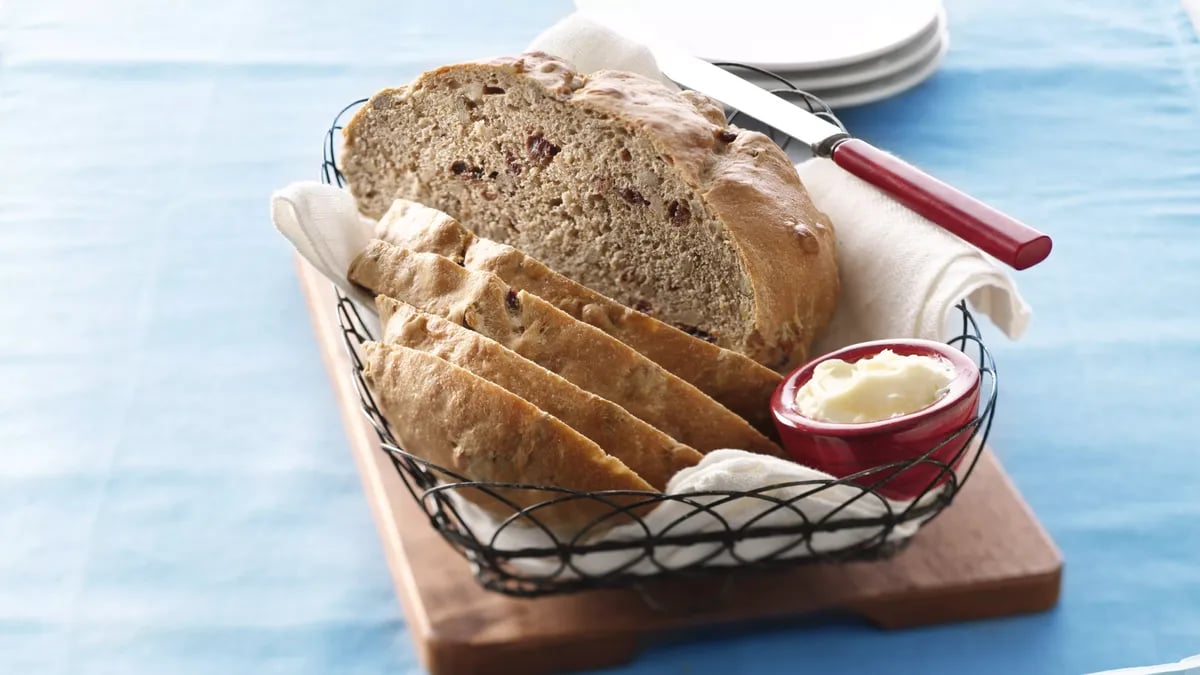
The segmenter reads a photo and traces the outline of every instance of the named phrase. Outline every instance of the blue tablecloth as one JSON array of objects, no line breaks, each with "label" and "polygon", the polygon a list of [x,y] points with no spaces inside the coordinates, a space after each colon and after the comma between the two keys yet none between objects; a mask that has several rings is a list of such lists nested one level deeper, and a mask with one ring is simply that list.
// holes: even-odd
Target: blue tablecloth
[{"label": "blue tablecloth", "polygon": [[[0,4],[0,506],[0,673],[352,673],[419,672],[292,270],[289,248],[267,223],[267,195],[288,181],[316,177],[322,132],[341,104],[444,62],[517,50],[569,7],[567,3],[372,2],[11,0]],[[1027,341],[993,341],[1005,382],[994,436],[995,448],[1068,559],[1061,608],[1039,616],[898,632],[826,619],[685,640],[651,649],[626,673],[881,672],[1069,673],[1177,659],[1200,651],[1200,477],[1194,414],[1200,391],[1200,48],[1177,0],[963,1],[949,2],[953,47],[942,71],[914,92],[843,115],[852,130],[1054,234],[1058,245],[1049,263],[1018,277],[1037,314]]]}]

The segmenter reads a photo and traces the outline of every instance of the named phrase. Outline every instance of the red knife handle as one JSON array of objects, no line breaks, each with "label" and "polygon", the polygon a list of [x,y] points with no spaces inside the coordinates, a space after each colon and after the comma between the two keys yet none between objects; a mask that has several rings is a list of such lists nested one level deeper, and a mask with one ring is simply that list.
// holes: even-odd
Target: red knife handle
[{"label": "red knife handle", "polygon": [[834,146],[831,155],[834,162],[848,172],[886,192],[908,208],[1017,270],[1026,269],[1044,260],[1051,252],[1052,242],[1050,237],[930,176],[913,166],[859,139],[847,139]]}]

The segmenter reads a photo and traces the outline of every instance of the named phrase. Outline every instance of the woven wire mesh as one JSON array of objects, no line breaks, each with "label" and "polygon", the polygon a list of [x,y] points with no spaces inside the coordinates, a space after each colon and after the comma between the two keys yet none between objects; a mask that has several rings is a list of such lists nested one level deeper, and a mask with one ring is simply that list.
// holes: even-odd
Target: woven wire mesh
[{"label": "woven wire mesh", "polygon": [[[886,464],[834,480],[809,480],[766,485],[747,491],[710,491],[679,494],[633,491],[583,492],[559,487],[475,481],[402,449],[391,426],[404,420],[386,420],[365,380],[361,345],[374,339],[357,304],[338,289],[337,310],[351,372],[364,413],[378,435],[380,445],[435,530],[464,557],[482,587],[509,595],[530,597],[602,587],[637,586],[650,579],[775,568],[805,563],[862,561],[889,557],[912,539],[893,537],[898,528],[922,527],[951,503],[975,468],[994,418],[998,384],[995,364],[982,339],[980,329],[965,302],[958,305],[960,333],[948,343],[971,356],[982,372],[978,415],[916,459]],[[363,98],[340,111],[325,137],[321,175],[325,183],[345,187],[337,162],[338,138],[344,116],[363,103]],[[909,502],[883,500],[877,489],[914,470],[932,475],[924,490]],[[582,506],[597,515],[579,529],[565,533],[550,526],[554,510]],[[827,105],[781,80],[787,98],[841,127]],[[751,500],[759,510],[755,518],[732,524],[721,512],[735,500]],[[837,505],[815,518],[799,503],[836,492],[845,494]],[[646,514],[669,503],[678,517],[655,528],[648,523]],[[864,500],[882,506],[882,513],[869,517],[847,517],[847,509]],[[861,533],[852,543],[819,547],[822,536],[849,531]],[[663,562],[683,546],[694,553],[683,565]],[[596,537],[617,524],[627,535],[618,540]],[[962,447],[943,461],[934,455],[950,442]],[[614,562],[601,569],[581,562],[608,555]],[[493,517],[481,528],[478,507],[485,502]],[[702,531],[688,531],[698,518],[706,522]],[[790,140],[775,132],[773,138],[785,147]],[[740,113],[730,110],[730,121]],[[754,543],[755,555],[746,555]]]}]

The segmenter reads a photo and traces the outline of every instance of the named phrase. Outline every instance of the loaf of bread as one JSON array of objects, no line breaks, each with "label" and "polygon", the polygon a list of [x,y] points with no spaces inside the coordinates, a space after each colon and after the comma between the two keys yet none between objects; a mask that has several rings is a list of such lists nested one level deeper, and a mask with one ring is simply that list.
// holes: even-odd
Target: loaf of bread
[{"label": "loaf of bread", "polygon": [[702,457],[696,450],[678,442],[612,402],[588,392],[484,336],[381,294],[377,299],[383,330],[383,341],[432,354],[504,388],[557,418],[594,442],[608,454],[617,458],[656,489],[663,490],[672,476],[679,470],[696,464]]},{"label": "loaf of bread", "polygon": [[446,211],[479,235],[516,247],[572,279],[622,303],[781,371],[806,360],[811,342],[832,317],[838,290],[834,235],[828,219],[815,208],[786,154],[764,134],[727,126],[721,107],[702,95],[672,92],[660,83],[635,74],[607,70],[580,76],[565,61],[533,52],[517,57],[443,67],[424,74],[411,84],[377,92],[346,126],[341,166],[363,213],[378,220],[398,196]]},{"label": "loaf of bread", "polygon": [[[653,491],[652,487],[618,460],[556,418],[505,389],[433,355],[400,346],[366,342],[364,376],[402,449],[473,481],[500,482],[557,487],[590,492],[613,490]],[[537,510],[538,520],[557,530],[572,533],[616,509],[596,500],[586,498],[569,501]],[[542,490],[506,489],[498,492],[521,508],[553,500],[561,494]],[[478,490],[460,489],[455,492],[503,518],[513,514],[513,507]],[[612,516],[605,521],[608,526],[620,524],[622,520]]]},{"label": "loaf of bread", "polygon": [[613,402],[677,440],[702,452],[723,448],[734,448],[782,456],[781,449],[747,422],[674,375],[599,329],[574,319],[533,294],[511,289],[493,274],[467,270],[447,258],[429,253],[417,253],[375,239],[352,263],[348,273],[349,280],[377,294],[383,294],[472,329],[584,389]]},{"label": "loaf of bread", "polygon": [[774,433],[768,401],[781,379],[779,374],[742,355],[689,335],[645,314],[624,306],[555,272],[539,261],[507,245],[476,237],[453,218],[438,210],[408,200],[398,199],[378,222],[375,233],[377,238],[414,251],[436,253],[474,270],[491,272],[513,288],[534,294],[575,318],[599,328],[702,391],[765,433]]}]

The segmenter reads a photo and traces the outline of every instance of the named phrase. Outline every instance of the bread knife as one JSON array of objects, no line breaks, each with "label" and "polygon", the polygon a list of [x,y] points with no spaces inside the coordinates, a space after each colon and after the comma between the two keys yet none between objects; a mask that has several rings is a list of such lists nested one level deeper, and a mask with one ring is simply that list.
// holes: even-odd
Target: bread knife
[{"label": "bread knife", "polygon": [[909,209],[1017,270],[1026,269],[1044,260],[1051,251],[1052,241],[1050,237],[923,172],[898,158],[848,134],[837,126],[730,72],[668,45],[648,44],[649,48],[664,75],[681,85],[709,96],[809,145],[815,156],[829,158],[846,171],[884,191]]}]

